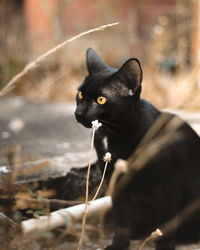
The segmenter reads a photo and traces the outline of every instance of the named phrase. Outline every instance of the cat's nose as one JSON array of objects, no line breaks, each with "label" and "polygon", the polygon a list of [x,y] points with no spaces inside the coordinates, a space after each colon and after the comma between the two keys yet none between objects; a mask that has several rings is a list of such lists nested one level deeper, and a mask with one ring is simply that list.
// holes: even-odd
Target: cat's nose
[{"label": "cat's nose", "polygon": [[78,105],[77,106],[75,112],[75,116],[77,120],[77,121],[82,123],[85,119],[87,114],[87,107],[85,103],[83,103]]},{"label": "cat's nose", "polygon": [[77,121],[81,121],[82,120],[84,116],[82,111],[80,110],[76,110],[75,112],[75,116],[77,120]]}]

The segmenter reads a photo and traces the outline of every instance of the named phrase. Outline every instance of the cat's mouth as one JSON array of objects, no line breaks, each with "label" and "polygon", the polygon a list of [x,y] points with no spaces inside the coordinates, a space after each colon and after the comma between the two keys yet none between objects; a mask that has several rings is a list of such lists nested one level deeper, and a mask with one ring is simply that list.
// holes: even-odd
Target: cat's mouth
[{"label": "cat's mouth", "polygon": [[80,123],[87,128],[91,128],[92,126],[92,121],[88,119],[86,120],[87,119],[83,119],[81,118],[76,116],[76,120]]},{"label": "cat's mouth", "polygon": [[[102,123],[102,127],[101,127],[102,129],[106,128],[110,128],[115,129],[119,126],[116,126],[116,125],[104,120],[99,119],[98,121]],[[87,128],[92,128],[92,120],[85,120],[77,119],[77,121]]]},{"label": "cat's mouth", "polygon": [[[91,128],[92,126],[92,120],[90,119],[85,119],[85,116],[83,119],[83,116],[79,116],[75,113],[76,120],[80,123],[87,128]],[[117,129],[120,127],[115,124],[103,119],[99,119],[99,121],[97,118],[98,121],[102,123],[102,127],[100,128],[105,129],[103,128]]]},{"label": "cat's mouth", "polygon": [[88,121],[81,121],[80,123],[87,128],[91,128],[92,126],[92,125],[91,121],[87,120]]}]

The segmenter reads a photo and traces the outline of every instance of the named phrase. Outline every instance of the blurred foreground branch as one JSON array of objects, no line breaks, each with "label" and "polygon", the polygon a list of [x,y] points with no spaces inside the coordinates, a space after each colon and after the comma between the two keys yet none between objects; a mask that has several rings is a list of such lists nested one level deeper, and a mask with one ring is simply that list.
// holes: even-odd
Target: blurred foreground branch
[{"label": "blurred foreground branch", "polygon": [[37,59],[30,63],[26,65],[24,69],[19,73],[12,78],[5,87],[1,90],[0,95],[0,97],[5,96],[10,90],[14,88],[15,83],[29,72],[35,68],[50,55],[62,48],[67,44],[77,39],[94,32],[101,31],[109,27],[119,24],[119,22],[115,22],[115,23],[104,25],[101,26],[97,28],[91,29],[81,33],[76,36],[72,37],[72,38],[67,40],[48,51],[37,58]]}]

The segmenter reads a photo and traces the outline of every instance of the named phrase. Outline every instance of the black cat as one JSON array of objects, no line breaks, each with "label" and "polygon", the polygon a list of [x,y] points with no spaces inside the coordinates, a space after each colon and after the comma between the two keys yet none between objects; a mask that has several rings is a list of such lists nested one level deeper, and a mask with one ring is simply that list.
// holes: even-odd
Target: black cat
[{"label": "black cat", "polygon": [[[103,170],[104,166],[102,159],[106,152],[112,153],[112,160],[107,172],[106,179],[108,183],[111,176],[117,159],[128,159],[137,148],[142,139],[152,126],[160,119],[160,125],[154,135],[149,135],[145,144],[144,150],[141,150],[139,157],[144,160],[148,151],[157,139],[159,145],[155,154],[144,162],[140,171],[133,171],[130,169],[127,175],[127,180],[119,192],[117,186],[113,198],[113,207],[115,230],[115,234],[112,245],[106,249],[128,249],[130,240],[131,239],[146,237],[157,228],[164,228],[164,235],[156,241],[156,250],[174,250],[176,242],[190,242],[200,240],[200,211],[197,203],[195,212],[183,220],[179,217],[173,221],[175,226],[170,230],[165,230],[165,224],[194,202],[200,197],[200,138],[192,129],[189,125],[176,116],[158,111],[156,108],[146,101],[140,98],[142,77],[142,69],[140,63],[137,59],[132,58],[125,62],[119,70],[107,66],[97,54],[91,48],[87,50],[87,66],[89,74],[84,81],[79,87],[76,99],[78,104],[75,112],[76,120],[87,127],[91,127],[91,121],[98,119],[103,124],[95,134],[95,146],[98,157],[97,165]],[[177,124],[175,128],[172,126],[174,118]],[[119,183],[124,176],[122,176],[117,183]]]}]

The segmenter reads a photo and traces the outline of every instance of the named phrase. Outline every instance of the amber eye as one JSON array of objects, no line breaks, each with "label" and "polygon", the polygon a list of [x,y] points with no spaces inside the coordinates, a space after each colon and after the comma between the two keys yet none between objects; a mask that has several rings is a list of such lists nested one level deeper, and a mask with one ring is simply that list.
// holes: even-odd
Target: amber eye
[{"label": "amber eye", "polygon": [[105,99],[107,98],[101,96],[97,98],[97,102],[101,105],[105,104],[107,100]]},{"label": "amber eye", "polygon": [[83,96],[81,91],[78,91],[78,95],[79,99],[83,99]]}]

